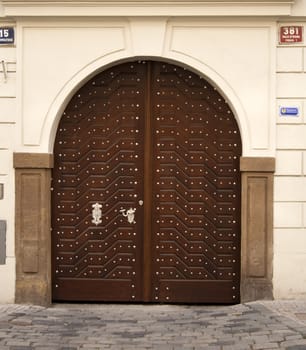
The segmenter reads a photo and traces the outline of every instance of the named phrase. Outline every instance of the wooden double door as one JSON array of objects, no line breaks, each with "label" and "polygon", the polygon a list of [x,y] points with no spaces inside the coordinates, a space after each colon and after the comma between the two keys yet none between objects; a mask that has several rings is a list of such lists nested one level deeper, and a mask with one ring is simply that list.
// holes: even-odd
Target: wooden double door
[{"label": "wooden double door", "polygon": [[227,103],[217,90],[199,76],[183,68],[163,62],[139,61],[120,64],[97,75],[89,81],[74,95],[63,114],[58,129],[54,149],[55,163],[52,182],[52,247],[53,299],[67,301],[155,302],[210,303],[239,303],[240,267],[240,185],[239,158],[241,154],[241,142],[237,123]]}]

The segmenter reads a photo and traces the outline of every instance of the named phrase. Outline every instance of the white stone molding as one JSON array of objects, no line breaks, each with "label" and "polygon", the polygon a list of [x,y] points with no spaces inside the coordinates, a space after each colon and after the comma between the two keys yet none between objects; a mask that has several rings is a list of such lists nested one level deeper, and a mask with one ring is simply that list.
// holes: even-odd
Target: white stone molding
[{"label": "white stone molding", "polygon": [[57,1],[43,0],[30,0],[26,1],[14,0],[3,0],[0,4],[2,3],[2,16],[12,16],[16,17],[23,16],[283,16],[291,14],[291,7],[295,0],[195,0],[169,0],[165,1],[159,0],[102,0],[98,1],[88,0],[61,0]]}]

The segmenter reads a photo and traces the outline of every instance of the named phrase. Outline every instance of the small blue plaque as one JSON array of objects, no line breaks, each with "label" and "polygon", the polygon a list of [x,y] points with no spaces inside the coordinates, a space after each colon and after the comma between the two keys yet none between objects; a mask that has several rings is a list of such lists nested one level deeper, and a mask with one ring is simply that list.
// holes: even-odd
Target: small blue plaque
[{"label": "small blue plaque", "polygon": [[299,114],[299,108],[297,107],[280,107],[280,115],[283,116],[296,116],[296,118]]},{"label": "small blue plaque", "polygon": [[5,45],[10,44],[14,44],[15,35],[14,34],[14,28],[12,27],[0,27],[0,44]]}]

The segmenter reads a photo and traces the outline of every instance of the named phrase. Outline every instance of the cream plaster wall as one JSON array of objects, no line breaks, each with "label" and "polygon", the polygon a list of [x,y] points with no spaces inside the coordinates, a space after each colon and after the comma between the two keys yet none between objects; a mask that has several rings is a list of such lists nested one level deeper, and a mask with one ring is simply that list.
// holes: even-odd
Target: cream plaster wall
[{"label": "cream plaster wall", "polygon": [[[4,183],[5,193],[4,199],[0,201],[0,220],[7,220],[7,264],[0,266],[0,279],[6,282],[0,290],[0,302],[10,302],[14,301],[15,277],[14,238],[14,172],[12,164],[12,152],[52,152],[54,136],[59,119],[66,104],[77,88],[98,71],[115,63],[140,58],[162,59],[175,62],[199,73],[214,83],[228,100],[238,120],[243,140],[243,156],[276,156],[276,172],[274,202],[274,294],[276,298],[306,297],[306,103],[306,45],[277,45],[277,17],[268,20],[263,17],[230,18],[227,11],[217,13],[228,17],[214,19],[215,9],[200,9],[210,16],[202,19],[186,17],[178,9],[177,18],[167,17],[169,11],[163,7],[161,14],[156,7],[153,18],[149,16],[148,8],[144,9],[147,17],[142,17],[140,11],[136,17],[94,17],[93,9],[88,10],[91,17],[83,20],[69,18],[17,19],[16,30],[16,47],[0,47],[0,60],[7,62],[8,78],[6,82],[0,66],[0,183]],[[280,24],[296,23],[306,25],[302,16],[306,16],[305,0],[296,0],[291,12],[293,16]],[[300,112],[298,117],[279,117],[279,106],[299,107]],[[29,10],[33,15],[33,10],[25,7],[16,10],[20,16]],[[278,14],[289,15],[289,8],[286,4]],[[41,15],[46,16],[50,9],[41,8]],[[2,10],[2,16],[16,9]],[[111,15],[113,10],[109,8],[103,12]],[[71,9],[65,8],[64,14],[71,14]],[[238,11],[236,15],[244,15],[245,9]],[[189,14],[197,16],[197,9]],[[274,10],[266,8],[270,15]],[[255,12],[248,7],[249,14]],[[121,8],[122,16],[125,10]],[[259,11],[257,15],[265,14]]]},{"label": "cream plaster wall", "polygon": [[236,115],[243,138],[243,155],[274,156],[274,123],[273,119],[274,103],[274,47],[275,28],[269,23],[222,22],[181,20],[129,18],[117,21],[106,19],[81,23],[72,22],[24,22],[20,24],[18,35],[19,56],[22,63],[19,90],[21,98],[20,118],[22,122],[19,126],[22,137],[18,140],[17,151],[52,152],[53,139],[57,124],[65,104],[79,85],[96,71],[117,61],[142,57],[153,57],[157,59],[171,60],[197,71],[218,86],[230,103]]},{"label": "cream plaster wall", "polygon": [[[0,150],[1,162],[0,171],[8,196],[0,204],[5,209],[1,212],[4,219],[8,220],[8,251],[9,259],[14,259],[14,217],[14,183],[12,164],[12,152],[52,152],[54,138],[58,122],[67,103],[77,88],[98,71],[115,63],[140,58],[160,59],[174,62],[197,72],[215,84],[228,101],[237,118],[242,135],[244,156],[275,156],[275,123],[274,119],[275,103],[274,89],[275,81],[275,48],[276,26],[271,22],[251,20],[247,22],[228,20],[219,21],[182,18],[174,20],[166,17],[156,18],[131,17],[116,19],[101,18],[84,21],[68,19],[38,21],[34,19],[18,21],[16,33],[17,49],[8,48],[8,54],[13,55],[10,61],[11,69],[6,83],[0,84],[0,92],[3,96],[2,106],[7,116],[0,115]],[[3,269],[3,276],[11,281],[10,290],[1,292],[9,296],[0,296],[0,300],[5,301],[13,297],[15,273],[12,269],[15,263],[8,263]],[[15,54],[17,58],[17,75],[15,69]]]},{"label": "cream plaster wall", "polygon": [[[4,197],[0,202],[0,220],[4,220],[7,222],[6,241],[6,265],[0,265],[0,280],[6,282],[2,284],[0,291],[0,303],[13,302],[15,289],[15,263],[14,240],[15,233],[14,228],[14,174],[12,160],[12,153],[15,147],[15,130],[17,118],[16,95],[16,49],[13,47],[4,46],[0,48],[0,61],[4,61],[8,74],[7,78],[5,81],[2,65],[0,67],[0,181],[4,186]],[[5,22],[0,25],[11,25],[12,23]]]},{"label": "cream plaster wall", "polygon": [[[274,218],[274,294],[276,298],[306,298],[306,168],[306,115],[305,111],[306,103],[306,63],[305,58],[306,44],[294,44],[292,45],[279,45],[277,49],[277,109],[276,113],[277,129],[276,154],[276,163]],[[280,106],[293,107],[299,107],[299,116],[286,117],[278,115]],[[298,22],[297,24],[305,27],[306,23]],[[301,9],[303,4],[299,1],[297,5]]]},{"label": "cream plaster wall", "polygon": [[298,17],[302,16],[306,16],[306,4],[305,0],[295,0],[294,6],[292,6],[292,13],[291,11],[292,16],[298,16]]}]

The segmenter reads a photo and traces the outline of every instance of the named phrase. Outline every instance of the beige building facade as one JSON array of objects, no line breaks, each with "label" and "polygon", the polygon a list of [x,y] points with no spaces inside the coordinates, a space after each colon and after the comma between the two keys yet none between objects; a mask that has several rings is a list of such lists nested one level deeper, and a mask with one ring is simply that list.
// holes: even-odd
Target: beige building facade
[{"label": "beige building facade", "polygon": [[0,302],[23,302],[46,305],[52,301],[52,286],[51,222],[54,211],[51,207],[51,179],[54,162],[54,146],[59,124],[68,103],[82,86],[99,73],[123,63],[147,60],[174,64],[200,76],[215,87],[228,104],[239,127],[242,147],[239,170],[241,174],[240,287],[240,301],[267,298],[306,298],[306,42],[305,38],[306,16],[306,4],[304,0],[212,1],[201,0],[191,1],[122,0],[104,1],[30,1],[2,0],[0,4],[0,25],[2,29],[13,28],[14,38],[12,43],[1,42],[0,91],[0,214],[3,244],[0,277],[3,284],[0,293]]}]

